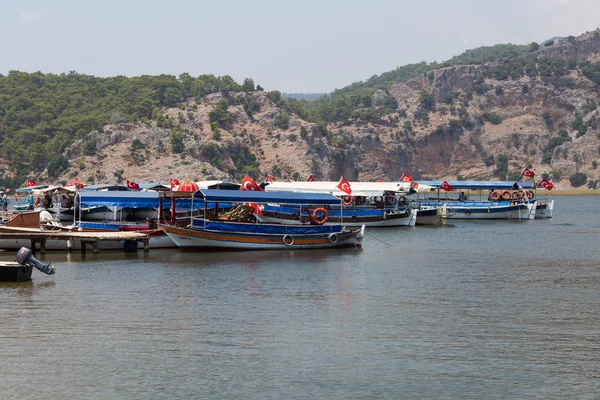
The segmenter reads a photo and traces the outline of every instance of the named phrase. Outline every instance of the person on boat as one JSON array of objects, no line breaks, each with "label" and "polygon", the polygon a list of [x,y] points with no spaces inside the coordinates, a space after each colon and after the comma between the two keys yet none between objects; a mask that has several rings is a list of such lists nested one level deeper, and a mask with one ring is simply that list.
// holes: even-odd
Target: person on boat
[{"label": "person on boat", "polygon": [[61,199],[60,204],[62,208],[69,208],[68,205],[68,200],[66,195],[64,194],[62,194],[62,198]]},{"label": "person on boat", "polygon": [[2,197],[2,205],[3,211],[7,211],[8,209],[8,205],[9,201],[5,192]]},{"label": "person on boat", "polygon": [[33,211],[34,209],[34,200],[33,193],[30,192],[28,198],[28,204],[27,211]]},{"label": "person on boat", "polygon": [[464,192],[465,191],[461,192],[458,198],[458,201],[466,201],[467,199],[467,197]]},{"label": "person on boat", "polygon": [[40,203],[40,201],[39,196],[36,195],[34,199],[34,207],[39,207]]}]

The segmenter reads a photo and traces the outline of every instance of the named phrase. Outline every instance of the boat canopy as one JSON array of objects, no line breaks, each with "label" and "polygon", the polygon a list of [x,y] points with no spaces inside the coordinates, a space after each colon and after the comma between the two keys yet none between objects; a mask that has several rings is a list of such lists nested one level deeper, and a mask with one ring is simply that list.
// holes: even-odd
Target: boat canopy
[{"label": "boat canopy", "polygon": [[[159,192],[155,191],[80,191],[78,203],[83,208],[99,206],[115,206],[125,208],[135,208],[158,209],[159,205]],[[189,197],[188,199],[177,199],[177,209],[190,209],[192,201]],[[170,208],[170,202],[164,202],[162,208]],[[195,206],[201,206],[199,203]]]},{"label": "boat canopy", "polygon": [[140,190],[147,191],[166,191],[170,190],[170,187],[168,186],[157,183],[141,183],[139,184]]},{"label": "boat canopy", "polygon": [[40,190],[45,189],[49,187],[48,185],[39,185],[35,186],[32,186],[20,188],[18,188],[14,191],[17,193],[28,193],[34,190]]},{"label": "boat canopy", "polygon": [[[337,196],[342,196],[347,194],[337,188],[339,182],[329,181],[321,181],[317,182],[273,182],[265,186],[265,191],[270,192],[287,192],[310,193],[331,193]],[[363,196],[367,197],[382,196],[386,193],[407,193],[411,191],[410,182],[350,182],[351,192],[351,196]],[[433,188],[422,186],[419,181],[419,187],[415,190],[419,192],[431,190]]]},{"label": "boat canopy", "polygon": [[[519,187],[523,189],[531,189],[534,187],[532,182],[497,181],[458,181],[452,180],[447,182],[452,186],[453,190],[491,190],[495,189],[502,190],[518,189]],[[438,189],[444,181],[418,181],[418,183],[430,186]],[[515,183],[519,186],[518,187],[514,185]]]},{"label": "boat canopy", "polygon": [[227,190],[201,189],[194,194],[194,199],[203,199],[208,202],[225,202],[238,203],[242,202],[265,203],[290,204],[313,205],[338,205],[341,203],[340,199],[331,194],[321,193],[301,193],[279,192],[248,191],[244,190]]},{"label": "boat canopy", "polygon": [[93,185],[89,185],[79,189],[81,191],[79,192],[88,191],[129,191],[128,187],[124,185],[112,184],[97,184]]}]

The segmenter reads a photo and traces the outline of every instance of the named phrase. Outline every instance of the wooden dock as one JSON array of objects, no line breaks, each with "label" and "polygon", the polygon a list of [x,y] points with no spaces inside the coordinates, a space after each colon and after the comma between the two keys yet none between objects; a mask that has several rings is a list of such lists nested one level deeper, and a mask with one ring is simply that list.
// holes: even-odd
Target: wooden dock
[{"label": "wooden dock", "polygon": [[51,240],[66,241],[66,249],[72,250],[74,241],[79,241],[81,244],[81,252],[85,253],[88,246],[92,249],[94,253],[98,253],[98,243],[104,241],[126,241],[139,242],[143,243],[145,252],[149,252],[149,237],[147,234],[138,232],[85,232],[63,231],[42,231],[25,228],[12,228],[11,231],[5,230],[0,231],[0,241],[3,239],[11,239],[30,240],[31,244],[31,250],[35,253],[38,246],[41,253],[44,254],[46,250],[46,241]]}]

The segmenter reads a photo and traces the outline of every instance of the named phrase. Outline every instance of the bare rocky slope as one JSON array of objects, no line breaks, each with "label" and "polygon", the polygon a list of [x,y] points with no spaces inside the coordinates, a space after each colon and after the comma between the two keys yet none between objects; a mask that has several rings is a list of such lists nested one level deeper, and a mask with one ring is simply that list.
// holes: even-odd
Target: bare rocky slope
[{"label": "bare rocky slope", "polygon": [[[282,109],[264,92],[213,94],[197,100],[189,100],[177,108],[161,110],[170,122],[159,127],[157,121],[136,124],[120,123],[105,126],[101,132],[95,131],[66,150],[65,155],[72,165],[60,178],[111,182],[126,180],[167,183],[170,178],[202,180],[215,178],[238,179],[246,173],[261,181],[269,171],[279,179],[305,179],[311,174],[320,179],[337,179],[342,175],[350,180],[395,180],[404,172],[418,179],[498,179],[507,174],[510,179],[528,165],[538,174],[548,173],[559,187],[570,187],[569,177],[577,172],[586,173],[588,181],[600,179],[600,173],[596,168],[596,160],[600,159],[600,131],[598,125],[598,87],[575,66],[559,79],[545,79],[524,75],[514,79],[495,79],[492,71],[498,64],[450,66],[418,78],[375,92],[371,103],[376,106],[387,96],[397,99],[398,109],[377,118],[355,117],[328,125],[326,133],[318,126]],[[526,60],[600,61],[600,41],[598,30],[521,57]],[[229,121],[216,132],[209,115],[222,100],[227,101]],[[275,119],[280,114],[290,115],[286,129],[276,127]],[[549,146],[550,140],[564,134],[565,130],[569,139],[556,147]],[[247,113],[243,107],[250,102],[257,104],[255,113]],[[574,128],[578,116],[587,129],[583,132]],[[429,95],[433,102],[424,103],[423,94]],[[179,149],[173,127],[180,133]]]}]

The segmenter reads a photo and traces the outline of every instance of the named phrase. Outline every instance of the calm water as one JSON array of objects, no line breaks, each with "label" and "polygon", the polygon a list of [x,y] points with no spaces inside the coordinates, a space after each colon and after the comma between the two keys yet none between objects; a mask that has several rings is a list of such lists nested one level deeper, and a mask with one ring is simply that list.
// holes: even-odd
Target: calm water
[{"label": "calm water", "polygon": [[[0,392],[3,399],[72,399],[311,398],[566,399],[600,399],[600,197],[556,197],[555,216],[552,220],[517,222],[459,222],[447,227],[368,230],[363,250],[219,253],[208,254],[153,250],[149,255],[108,252],[98,255],[51,253],[46,256],[58,269],[51,278],[35,271],[33,283],[0,285]],[[14,259],[13,253],[0,257]]]}]

